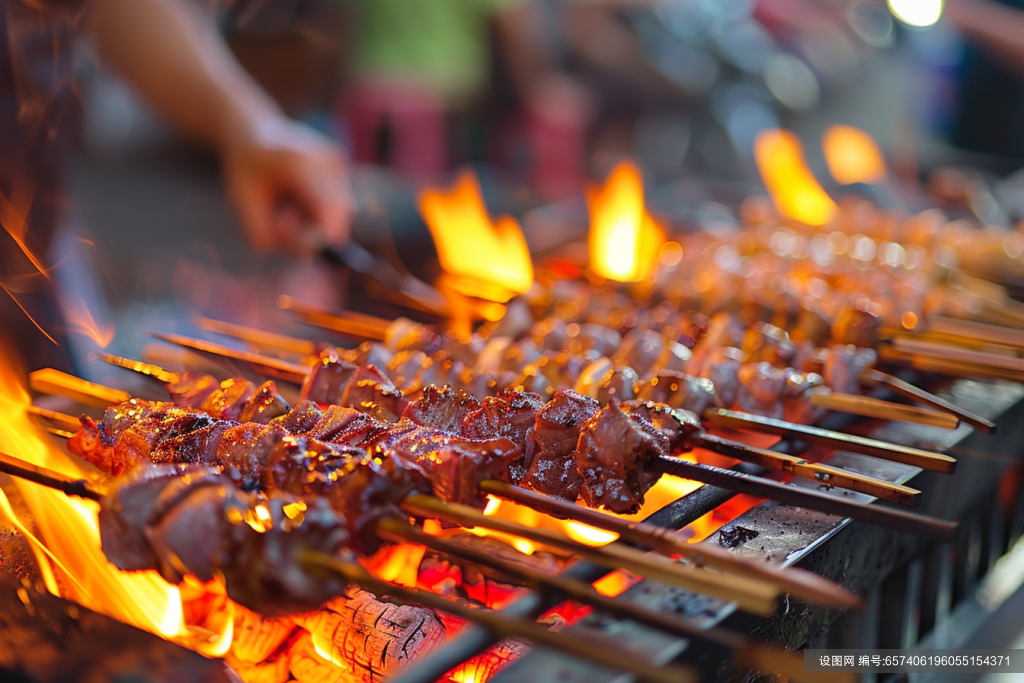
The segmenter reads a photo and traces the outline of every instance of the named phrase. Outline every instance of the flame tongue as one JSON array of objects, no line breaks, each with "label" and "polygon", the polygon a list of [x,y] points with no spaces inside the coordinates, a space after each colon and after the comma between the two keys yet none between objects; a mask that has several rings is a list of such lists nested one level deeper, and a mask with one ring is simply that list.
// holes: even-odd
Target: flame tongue
[{"label": "flame tongue", "polygon": [[844,185],[859,183],[873,184],[881,182],[886,177],[886,163],[876,143],[866,132],[852,126],[836,125],[829,128],[823,136],[823,150],[830,173],[837,182]]},{"label": "flame tongue", "polygon": [[589,192],[587,197],[591,218],[589,242],[591,270],[600,277],[621,282],[637,282],[645,280],[651,273],[657,262],[659,249],[664,241],[664,232],[650,216],[645,209],[642,177],[638,167],[629,163],[621,163],[612,171],[603,187]]},{"label": "flame tongue", "polygon": [[822,188],[806,165],[801,144],[798,138],[790,132],[778,130],[767,130],[759,134],[755,142],[755,158],[763,181],[777,208],[783,215],[812,226],[823,226],[832,218],[837,208],[835,203]]},{"label": "flame tongue", "polygon": [[453,281],[463,294],[501,302],[507,301],[515,295],[527,292],[532,286],[534,273],[528,247],[517,221],[509,216],[501,216],[492,221],[484,204],[476,176],[470,171],[464,171],[449,192],[430,189],[421,194],[419,202],[420,210],[432,234],[443,270],[455,277]]}]

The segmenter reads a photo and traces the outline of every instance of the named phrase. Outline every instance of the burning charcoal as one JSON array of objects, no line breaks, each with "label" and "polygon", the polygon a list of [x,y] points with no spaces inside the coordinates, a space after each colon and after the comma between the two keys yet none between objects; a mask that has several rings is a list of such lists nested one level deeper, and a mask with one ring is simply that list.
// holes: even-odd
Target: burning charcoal
[{"label": "burning charcoal", "polygon": [[568,390],[564,390],[555,393],[552,399],[538,412],[534,432],[534,456],[522,483],[542,493],[574,502],[578,496],[582,480],[576,469],[575,461],[572,455],[576,447],[583,424],[597,412],[599,405],[596,400]]},{"label": "burning charcoal", "polygon": [[370,593],[353,588],[324,605],[324,609],[296,620],[317,643],[317,650],[330,658],[337,668],[327,672],[320,668],[311,666],[310,661],[322,664],[324,660],[320,654],[311,653],[307,658],[293,658],[292,674],[300,681],[336,680],[319,677],[326,673],[342,680],[363,683],[378,683],[445,642],[446,636],[445,628],[436,614],[429,609],[408,605],[396,605],[381,601]]},{"label": "burning charcoal", "polygon": [[325,405],[339,404],[349,381],[356,371],[357,366],[340,358],[335,349],[330,349],[321,353],[317,362],[312,367],[309,375],[304,382],[300,395],[300,399],[312,401],[318,404]]},{"label": "burning charcoal", "polygon": [[651,425],[629,418],[613,400],[588,420],[581,431],[575,455],[577,471],[583,480],[580,492],[587,505],[593,507],[602,506],[614,512],[628,514],[635,513],[642,505],[645,492],[657,480],[657,476],[646,471],[646,464],[652,459],[669,453],[669,441]]},{"label": "burning charcoal", "polygon": [[271,381],[267,381],[258,387],[256,391],[248,400],[239,415],[238,421],[265,424],[277,417],[287,414],[291,407],[280,395],[275,383]]},{"label": "burning charcoal", "polygon": [[269,618],[235,604],[233,608],[234,613],[231,650],[228,658],[231,665],[235,667],[236,663],[256,664],[270,660],[293,635],[298,627],[291,619]]},{"label": "burning charcoal", "polygon": [[460,428],[466,415],[480,407],[480,403],[477,399],[461,390],[455,390],[448,386],[440,388],[436,386],[426,386],[423,391],[423,395],[415,401],[410,402],[402,416],[419,425],[445,431],[456,431]]},{"label": "burning charcoal", "polygon": [[255,387],[249,382],[240,378],[232,378],[223,381],[218,389],[211,393],[201,405],[200,410],[218,418],[237,421],[246,404],[247,399],[255,393]]}]

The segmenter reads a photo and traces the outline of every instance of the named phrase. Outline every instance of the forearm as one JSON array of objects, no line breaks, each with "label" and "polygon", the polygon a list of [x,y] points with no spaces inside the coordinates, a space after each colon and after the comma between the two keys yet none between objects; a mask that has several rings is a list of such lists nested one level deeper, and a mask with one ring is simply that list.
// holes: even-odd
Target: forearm
[{"label": "forearm", "polygon": [[1024,12],[1010,8],[988,0],[952,0],[947,5],[945,17],[969,38],[977,42],[1005,66],[1020,74],[1024,74]]},{"label": "forearm", "polygon": [[97,45],[101,59],[125,77],[165,119],[184,134],[212,147],[223,148],[229,138],[281,114],[276,105],[238,64],[225,46],[208,17],[189,0],[93,0],[88,25]]}]

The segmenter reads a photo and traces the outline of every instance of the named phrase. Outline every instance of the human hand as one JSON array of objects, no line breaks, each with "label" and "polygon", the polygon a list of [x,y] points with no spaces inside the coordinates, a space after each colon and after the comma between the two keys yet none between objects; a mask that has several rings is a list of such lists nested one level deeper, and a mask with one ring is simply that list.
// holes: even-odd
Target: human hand
[{"label": "human hand", "polygon": [[348,242],[353,202],[349,182],[347,161],[338,146],[309,127],[280,116],[274,116],[253,125],[244,125],[227,135],[222,148],[222,165],[228,192],[240,218],[245,233],[255,248],[263,253],[276,248],[294,252],[308,250],[311,244],[338,246]]}]

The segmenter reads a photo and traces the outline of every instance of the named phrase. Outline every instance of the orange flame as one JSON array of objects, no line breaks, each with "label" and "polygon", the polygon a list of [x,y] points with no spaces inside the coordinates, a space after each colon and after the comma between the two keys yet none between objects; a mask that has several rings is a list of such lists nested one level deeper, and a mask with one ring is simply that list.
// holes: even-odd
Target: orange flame
[{"label": "orange flame", "polygon": [[591,218],[589,242],[590,266],[593,272],[603,278],[620,282],[637,282],[645,280],[652,272],[658,261],[660,248],[665,239],[664,231],[647,212],[644,203],[643,183],[640,171],[635,165],[625,162],[619,164],[611,173],[602,187],[588,191],[587,200]]},{"label": "orange flame", "polygon": [[822,188],[806,165],[801,144],[798,138],[790,132],[778,130],[767,130],[758,135],[755,142],[755,158],[762,179],[778,210],[784,215],[812,226],[822,226],[831,219],[837,208],[835,203]]},{"label": "orange flame", "polygon": [[840,184],[847,185],[858,183],[872,184],[881,182],[886,177],[886,165],[882,154],[873,138],[862,130],[848,125],[835,125],[827,129],[823,137],[823,151],[831,175]]},{"label": "orange flame", "polygon": [[65,317],[69,332],[79,333],[88,337],[101,348],[105,348],[114,340],[115,330],[112,324],[100,324],[91,313],[84,300],[80,295],[75,295],[76,301],[65,310]]},{"label": "orange flame", "polygon": [[[178,588],[169,584],[153,571],[127,573],[119,570],[108,562],[100,547],[97,503],[68,497],[60,492],[25,481],[18,481],[18,486],[31,511],[42,539],[33,548],[40,563],[55,579],[46,583],[48,589],[97,611],[165,637],[184,635],[182,602]],[[49,439],[32,421],[25,411],[30,398],[11,367],[0,367],[0,449],[15,456],[70,476],[81,477],[84,473],[68,456],[51,446]],[[4,497],[4,512],[13,515]]]},{"label": "orange flame", "polygon": [[462,293],[492,301],[505,302],[517,294],[523,294],[531,288],[534,276],[531,258],[526,241],[516,220],[510,216],[503,215],[492,221],[484,204],[477,178],[471,171],[463,171],[448,192],[432,189],[424,190],[419,199],[420,210],[432,234],[442,266],[447,273],[455,277],[454,284]]}]

